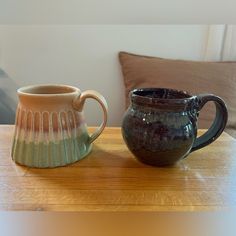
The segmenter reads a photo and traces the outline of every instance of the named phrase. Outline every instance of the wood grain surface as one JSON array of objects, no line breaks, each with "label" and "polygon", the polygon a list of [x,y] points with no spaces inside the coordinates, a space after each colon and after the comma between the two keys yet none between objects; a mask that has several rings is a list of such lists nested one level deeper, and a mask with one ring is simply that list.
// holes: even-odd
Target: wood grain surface
[{"label": "wood grain surface", "polygon": [[[0,125],[0,210],[26,210],[49,211],[203,211],[236,208],[236,140],[224,132],[219,139],[207,147],[193,153],[186,159],[171,167],[159,168],[148,166],[138,162],[128,150],[122,139],[120,128],[106,128],[103,134],[95,141],[91,154],[84,159],[72,165],[51,169],[36,169],[17,165],[10,158],[11,141],[14,127],[7,125]],[[91,133],[95,128],[90,128]],[[205,131],[201,129],[200,134]]]}]

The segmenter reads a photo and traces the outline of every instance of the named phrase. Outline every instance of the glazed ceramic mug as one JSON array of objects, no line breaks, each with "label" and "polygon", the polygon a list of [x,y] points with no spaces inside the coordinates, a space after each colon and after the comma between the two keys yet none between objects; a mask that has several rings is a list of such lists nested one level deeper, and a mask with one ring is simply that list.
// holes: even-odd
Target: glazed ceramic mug
[{"label": "glazed ceramic mug", "polygon": [[[133,90],[130,94],[131,104],[124,116],[122,126],[122,131],[123,137],[129,149],[135,155],[137,159],[147,164],[158,166],[171,165],[184,158],[190,153],[204,147],[217,139],[223,131],[226,125],[228,116],[226,105],[222,99],[212,94],[204,94],[193,96],[185,92],[171,89],[159,88],[146,88]],[[198,115],[201,109],[209,100],[215,102],[216,112],[215,119],[212,125],[206,133],[197,138],[197,125]]]},{"label": "glazed ceramic mug", "polygon": [[[19,99],[16,115],[15,130],[12,148],[12,159],[16,162],[23,165],[40,168],[63,166],[77,161],[82,159],[90,152],[92,143],[102,132],[105,127],[107,120],[107,103],[103,96],[94,90],[90,90],[82,92],[76,87],[64,85],[45,84],[47,85],[34,85],[21,88],[17,91]],[[84,118],[83,109],[86,98],[92,98],[98,101],[102,108],[104,116],[101,126],[90,136],[88,133],[86,124]]]}]

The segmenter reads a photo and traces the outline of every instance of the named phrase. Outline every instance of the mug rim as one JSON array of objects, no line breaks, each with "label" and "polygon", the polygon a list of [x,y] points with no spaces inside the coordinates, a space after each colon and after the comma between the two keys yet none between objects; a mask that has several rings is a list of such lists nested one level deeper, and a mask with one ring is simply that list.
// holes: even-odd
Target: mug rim
[{"label": "mug rim", "polygon": [[[130,91],[130,95],[132,98],[136,98],[144,100],[153,100],[160,101],[177,102],[181,102],[188,101],[192,99],[193,99],[194,95],[192,95],[186,91],[182,90],[174,89],[170,88],[158,87],[146,87],[144,88],[137,88]],[[143,92],[148,91],[153,92],[158,91],[161,90],[167,90],[173,92],[178,93],[187,97],[179,98],[166,98],[150,97],[144,96],[137,94],[134,93],[138,92]]]},{"label": "mug rim", "polygon": [[[20,95],[29,96],[42,97],[46,97],[51,96],[49,97],[61,96],[76,95],[81,94],[81,91],[77,87],[69,85],[61,84],[36,84],[32,85],[29,85],[21,87],[17,89],[17,94]],[[61,88],[70,89],[71,91],[70,93],[69,91],[54,93],[41,93],[29,92],[31,91],[29,90],[37,89],[41,89],[44,88],[57,88],[63,89]],[[29,91],[27,91],[28,89]]]},{"label": "mug rim", "polygon": [[[140,106],[156,108],[154,109],[160,109],[168,111],[182,111],[190,108],[190,106],[193,100],[195,100],[197,96],[196,95],[192,95],[185,91],[181,90],[174,89],[168,88],[163,88],[154,87],[150,88],[138,88],[131,91],[130,94],[131,106],[133,105],[132,104]],[[141,95],[136,92],[146,92],[144,91],[151,92],[160,91],[165,92],[164,90],[179,94],[180,94],[184,97],[178,97],[178,96],[171,98],[164,98],[152,96],[148,96],[148,94]]]}]

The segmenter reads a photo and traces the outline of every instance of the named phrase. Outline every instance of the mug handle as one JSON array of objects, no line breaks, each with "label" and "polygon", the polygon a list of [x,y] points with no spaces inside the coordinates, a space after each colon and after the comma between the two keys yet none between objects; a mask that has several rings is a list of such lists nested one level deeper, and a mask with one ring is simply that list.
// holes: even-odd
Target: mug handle
[{"label": "mug handle", "polygon": [[226,105],[224,101],[219,97],[212,94],[201,94],[197,96],[196,97],[198,102],[198,106],[197,110],[200,111],[207,102],[212,101],[214,102],[216,109],[216,115],[213,123],[206,133],[199,137],[194,141],[191,151],[192,152],[208,145],[214,141],[220,136],[224,129],[226,125],[228,118],[228,113]]},{"label": "mug handle", "polygon": [[101,94],[94,90],[88,90],[83,92],[78,96],[78,97],[74,99],[73,104],[74,109],[75,109],[80,112],[82,112],[85,101],[87,98],[91,98],[96,100],[101,105],[103,112],[103,121],[102,123],[97,129],[90,137],[90,138],[89,142],[91,143],[101,134],[105,127],[107,122],[107,119],[108,107],[107,103],[105,99]]}]

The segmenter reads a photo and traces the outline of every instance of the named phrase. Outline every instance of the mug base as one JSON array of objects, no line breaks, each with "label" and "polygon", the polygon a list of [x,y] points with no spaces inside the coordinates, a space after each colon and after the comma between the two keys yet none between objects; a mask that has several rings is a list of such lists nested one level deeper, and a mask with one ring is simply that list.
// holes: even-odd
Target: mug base
[{"label": "mug base", "polygon": [[68,161],[62,162],[55,162],[51,165],[36,165],[35,163],[29,162],[28,163],[19,161],[16,157],[16,159],[12,158],[13,161],[18,165],[19,165],[32,168],[48,169],[53,168],[61,167],[70,165],[75,163],[83,159],[88,155],[89,155],[92,149],[92,144],[90,144],[90,145],[86,152],[82,155],[76,158],[71,161],[67,162]]},{"label": "mug base", "polygon": [[143,163],[143,164],[155,167],[171,167],[176,165],[180,160],[177,161],[173,163],[174,162],[168,162],[162,161],[164,162],[156,161],[155,161],[144,159],[139,158],[135,157],[135,159]]}]

